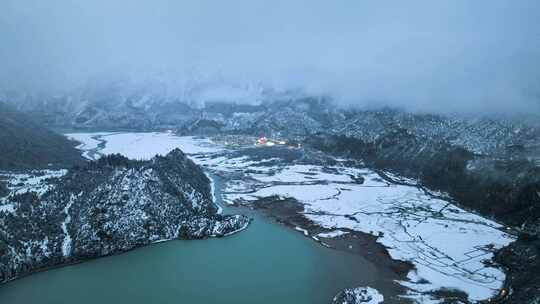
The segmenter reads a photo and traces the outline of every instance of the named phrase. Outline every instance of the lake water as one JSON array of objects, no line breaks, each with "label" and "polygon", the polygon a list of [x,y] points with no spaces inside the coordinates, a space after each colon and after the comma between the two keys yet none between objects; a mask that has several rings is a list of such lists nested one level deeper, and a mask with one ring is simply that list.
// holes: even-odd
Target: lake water
[{"label": "lake water", "polygon": [[227,238],[189,241],[174,241],[157,244],[116,256],[101,258],[80,264],[52,270],[32,275],[0,287],[0,303],[100,304],[115,303],[303,303],[309,304],[328,303],[341,288],[365,285],[377,286],[378,277],[375,268],[359,256],[324,248],[294,231],[273,223],[257,215],[254,221],[247,230]]}]

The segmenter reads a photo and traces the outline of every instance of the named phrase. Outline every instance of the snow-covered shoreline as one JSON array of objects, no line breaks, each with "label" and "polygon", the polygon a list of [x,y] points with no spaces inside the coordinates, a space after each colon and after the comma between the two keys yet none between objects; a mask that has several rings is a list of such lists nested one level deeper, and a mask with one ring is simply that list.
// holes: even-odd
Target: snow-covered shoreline
[{"label": "snow-covered shoreline", "polygon": [[[503,271],[495,267],[484,265],[484,260],[491,260],[494,251],[509,244],[515,239],[503,231],[501,225],[459,208],[446,201],[430,196],[417,187],[390,184],[379,178],[377,174],[366,169],[332,168],[344,172],[337,178],[324,172],[324,168],[319,166],[285,166],[281,168],[273,168],[263,175],[261,168],[246,168],[257,173],[248,174],[252,183],[248,186],[239,187],[237,183],[232,183],[230,188],[225,190],[225,197],[228,202],[243,201],[255,201],[260,198],[272,196],[291,197],[304,204],[304,216],[324,228],[333,230],[348,229],[374,235],[378,242],[385,246],[393,259],[411,262],[415,268],[401,284],[409,289],[408,296],[414,299],[425,298],[425,294],[442,288],[460,290],[466,292],[471,300],[478,301],[494,297],[503,285],[505,277]],[[345,173],[364,176],[364,184],[356,184],[352,181],[344,182]],[[300,183],[302,172],[309,172],[305,183]],[[224,162],[218,169],[231,170]]]},{"label": "snow-covered shoreline", "polygon": [[[500,224],[464,210],[439,197],[435,197],[415,186],[390,183],[375,172],[365,168],[348,168],[343,163],[345,159],[332,166],[292,163],[272,159],[273,164],[261,166],[262,160],[225,153],[223,148],[212,144],[208,139],[189,137],[177,137],[170,133],[117,133],[100,137],[107,141],[102,153],[120,153],[136,159],[143,159],[179,147],[194,161],[214,173],[235,175],[223,187],[223,201],[230,203],[237,201],[250,202],[261,198],[275,195],[294,198],[304,205],[304,216],[324,228],[335,231],[321,237],[336,237],[342,234],[339,229],[358,231],[377,237],[377,242],[385,246],[393,259],[410,262],[416,267],[401,284],[409,289],[408,295],[411,299],[437,301],[429,297],[429,293],[442,288],[459,290],[467,293],[470,300],[479,301],[495,296],[504,283],[505,276],[502,270],[483,262],[492,260],[494,250],[507,245],[515,239],[505,232]],[[82,135],[80,139],[93,137],[89,135]],[[304,233],[305,228],[297,227]],[[212,183],[212,196],[215,190]]]}]

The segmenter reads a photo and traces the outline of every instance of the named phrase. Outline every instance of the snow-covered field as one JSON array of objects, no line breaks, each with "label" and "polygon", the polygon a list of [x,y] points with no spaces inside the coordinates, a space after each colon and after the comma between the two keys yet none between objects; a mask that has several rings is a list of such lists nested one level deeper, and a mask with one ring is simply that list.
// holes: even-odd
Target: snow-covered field
[{"label": "snow-covered field", "polygon": [[[191,137],[179,137],[169,132],[153,132],[149,133],[77,133],[65,134],[69,138],[75,140],[81,143],[77,148],[83,151],[83,156],[91,159],[108,154],[119,153],[129,158],[138,160],[149,159],[157,154],[164,155],[176,148],[180,148],[185,154],[216,152],[219,148],[206,139]],[[98,144],[102,141],[106,141],[105,148],[98,150],[96,157],[90,157],[88,152],[98,149]]]},{"label": "snow-covered field", "polygon": [[[414,185],[399,185],[386,181],[373,171],[363,168],[347,168],[343,159],[330,166],[313,165],[303,162],[285,162],[275,158],[256,160],[230,153],[206,139],[191,137],[177,137],[170,133],[117,133],[99,136],[107,142],[100,154],[121,153],[128,157],[139,159],[149,158],[156,154],[164,154],[177,147],[190,155],[192,159],[212,172],[229,176],[222,194],[225,202],[232,203],[239,200],[245,202],[254,201],[260,198],[274,195],[294,198],[303,203],[306,217],[321,226],[334,231],[317,237],[338,237],[348,229],[371,234],[378,237],[377,241],[386,247],[392,258],[411,262],[416,268],[408,274],[408,280],[399,283],[410,289],[408,296],[421,302],[432,301],[428,293],[442,288],[465,291],[473,301],[486,299],[495,295],[502,286],[505,276],[500,269],[486,263],[490,261],[495,249],[503,247],[513,241],[513,237],[506,233],[501,225],[461,209],[442,198],[436,197]],[[79,139],[94,138],[90,135],[80,135]],[[89,142],[79,147],[92,147],[93,143]],[[297,228],[304,233],[309,233],[301,227]]]}]

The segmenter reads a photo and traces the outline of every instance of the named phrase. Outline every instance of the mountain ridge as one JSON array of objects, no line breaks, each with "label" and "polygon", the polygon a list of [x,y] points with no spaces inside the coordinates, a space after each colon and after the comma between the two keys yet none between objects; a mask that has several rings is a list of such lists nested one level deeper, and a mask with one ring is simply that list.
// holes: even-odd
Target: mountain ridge
[{"label": "mountain ridge", "polygon": [[164,156],[157,156],[147,161],[134,161],[117,154],[105,156],[95,161],[62,172],[42,171],[32,171],[24,173],[10,173],[3,176],[11,189],[10,194],[1,199],[0,216],[0,284],[34,272],[49,268],[83,261],[93,258],[116,254],[159,241],[177,239],[198,239],[212,237],[222,237],[244,229],[249,223],[249,219],[241,215],[221,215],[212,198],[210,182],[200,167],[187,158],[180,149],[176,149]]},{"label": "mountain ridge", "polygon": [[38,123],[29,115],[18,112],[11,107],[0,102],[0,153],[2,156],[0,159],[0,170],[4,170],[36,168],[64,167],[79,164],[83,161],[79,152],[75,149],[76,143],[68,140],[62,135],[54,133]]}]

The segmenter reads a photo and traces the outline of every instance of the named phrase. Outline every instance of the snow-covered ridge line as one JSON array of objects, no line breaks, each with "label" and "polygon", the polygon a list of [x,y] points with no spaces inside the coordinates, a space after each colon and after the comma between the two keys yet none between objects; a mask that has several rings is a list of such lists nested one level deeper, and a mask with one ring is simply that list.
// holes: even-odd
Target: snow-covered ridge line
[{"label": "snow-covered ridge line", "polygon": [[[118,153],[132,159],[148,159],[156,155],[164,155],[176,148],[180,147],[183,152],[189,155],[205,152],[216,152],[222,150],[209,141],[204,139],[192,137],[178,137],[170,132],[152,132],[132,133],[110,132],[99,132],[97,133],[74,133],[64,134],[69,138],[75,140],[81,143],[77,148],[83,151],[83,155],[89,159],[94,160],[104,155],[109,154]],[[215,185],[211,176],[207,173],[205,173],[210,182],[212,199],[218,210],[218,215],[224,211],[217,201],[215,194]],[[98,151],[99,144],[103,144],[104,148]],[[89,157],[91,151],[94,157]]]},{"label": "snow-covered ridge line", "polygon": [[[66,176],[59,180],[51,180],[49,190],[43,195],[25,194],[16,197],[15,192],[29,188],[23,183],[31,180],[31,187],[42,187],[41,182],[49,182],[38,173],[38,178],[24,177],[11,188],[8,180],[8,195],[1,198],[1,219],[8,209],[14,208],[6,221],[0,220],[0,233],[4,236],[1,241],[3,250],[0,256],[0,284],[36,271],[97,257],[120,253],[165,239],[199,239],[224,236],[246,229],[250,219],[242,215],[217,215],[208,193],[208,185],[203,171],[177,149],[162,157],[156,157],[147,161],[131,161],[121,157],[112,158],[110,163],[96,162],[92,167],[82,167],[68,171]],[[12,178],[18,181],[19,175]],[[57,229],[48,228],[54,225]]]}]

